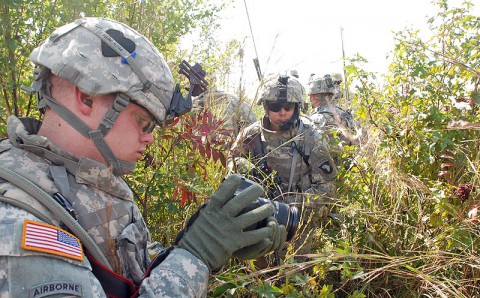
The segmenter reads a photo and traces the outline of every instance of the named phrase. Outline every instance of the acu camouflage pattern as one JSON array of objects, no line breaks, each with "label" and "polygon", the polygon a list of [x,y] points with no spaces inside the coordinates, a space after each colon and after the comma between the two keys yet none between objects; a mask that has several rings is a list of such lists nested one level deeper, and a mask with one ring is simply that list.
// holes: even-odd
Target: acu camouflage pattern
[{"label": "acu camouflage pattern", "polygon": [[224,120],[225,122],[223,126],[236,132],[245,127],[257,121],[257,119],[252,109],[251,105],[244,100],[240,100],[236,95],[220,91],[207,91],[194,98],[193,105],[194,109],[200,110],[203,109],[210,109],[214,115],[220,119]]},{"label": "acu camouflage pattern", "polygon": [[[295,245],[302,248],[299,253],[310,253],[311,238],[306,237],[310,229],[314,228],[317,221],[325,215],[325,210],[330,208],[336,197],[336,190],[335,179],[337,171],[333,161],[329,154],[327,139],[306,117],[300,116],[301,126],[285,131],[271,131],[266,128],[268,119],[264,118],[244,129],[237,138],[232,148],[232,155],[233,159],[230,163],[230,167],[242,174],[248,174],[235,167],[235,163],[239,165],[245,170],[259,165],[262,158],[261,150],[255,140],[255,136],[259,135],[264,146],[264,152],[267,163],[277,174],[282,180],[280,186],[283,195],[279,198],[272,198],[298,207],[302,215],[302,222],[308,226],[304,233],[300,233],[295,241]],[[303,152],[308,158],[308,165],[299,154],[296,160],[292,189],[288,190],[294,150],[294,142],[298,144]],[[305,240],[310,243],[305,245]],[[302,130],[297,133],[298,128]]]},{"label": "acu camouflage pattern", "polygon": [[312,76],[307,84],[307,93],[308,95],[317,94],[332,94],[332,95],[336,93],[336,90],[332,79],[328,76]]},{"label": "acu camouflage pattern", "polygon": [[[169,107],[174,89],[174,81],[170,70],[162,55],[150,41],[138,32],[122,23],[105,18],[88,17],[79,19],[72,23],[60,27],[53,32],[47,40],[30,54],[30,58],[33,63],[50,69],[52,73],[69,81],[77,86],[82,92],[94,96],[116,93],[123,93],[148,110],[157,120],[161,121],[165,119],[166,111]],[[117,30],[123,34],[127,44],[133,42],[136,55],[134,59],[146,77],[152,85],[159,89],[161,98],[158,98],[148,89],[129,65],[123,62],[121,56],[105,57],[102,53],[102,40],[94,32],[101,34],[110,29]]]},{"label": "acu camouflage pattern", "polygon": [[[361,141],[363,137],[362,134],[362,129],[351,113],[344,110],[332,102],[327,100],[313,109],[311,114],[309,117],[319,129],[330,132],[337,131],[339,132],[339,138],[341,142],[347,145],[358,145]],[[334,138],[332,134],[330,134],[330,139]]]},{"label": "acu camouflage pattern", "polygon": [[[264,81],[260,91],[260,95],[257,101],[258,106],[259,105],[265,102],[274,102],[278,101],[279,89],[280,87],[284,87],[279,81],[279,75],[269,75]],[[305,98],[305,89],[297,79],[293,77],[289,77],[287,83],[287,102],[301,103],[299,105],[303,106]]]},{"label": "acu camouflage pattern", "polygon": [[[79,159],[69,154],[45,138],[35,135],[36,131],[26,131],[36,126],[12,116],[9,120],[7,128],[10,139],[4,140],[0,144],[0,166],[7,168],[25,177],[50,194],[61,192],[73,206],[77,215],[79,222],[101,249],[116,273],[124,276],[140,286],[140,296],[145,297],[197,297],[206,295],[209,274],[207,266],[191,254],[183,249],[174,249],[160,265],[153,269],[149,277],[142,281],[142,276],[150,262],[149,247],[161,247],[156,243],[151,243],[150,234],[133,199],[132,192],[121,178],[114,176],[108,168],[97,162],[83,158]],[[42,221],[26,211],[0,201],[0,236],[2,240],[0,247],[0,297],[27,297],[30,290],[43,284],[59,282],[73,283],[79,286],[84,297],[104,297],[105,295],[98,281],[91,272],[91,268],[87,259],[83,262],[39,252],[25,251],[20,248],[20,238],[24,219]],[[35,199],[11,183],[0,181],[0,192],[3,196],[17,200],[41,212],[53,225],[60,225],[55,216]],[[45,159],[52,156],[54,160]],[[72,164],[78,165],[72,168]]]}]

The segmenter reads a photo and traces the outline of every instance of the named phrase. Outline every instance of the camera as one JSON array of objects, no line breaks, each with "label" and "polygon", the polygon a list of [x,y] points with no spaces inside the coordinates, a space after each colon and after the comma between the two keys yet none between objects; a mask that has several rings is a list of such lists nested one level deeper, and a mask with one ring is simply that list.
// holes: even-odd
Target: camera
[{"label": "camera", "polygon": [[[299,222],[299,213],[297,208],[281,202],[275,201],[270,200],[265,198],[260,197],[248,206],[241,211],[241,215],[242,214],[255,209],[265,204],[272,204],[275,208],[273,216],[279,224],[286,226],[287,237],[286,241],[290,241],[294,236],[298,228]],[[236,195],[248,187],[255,183],[255,182],[244,177],[242,177],[242,181],[235,193]],[[247,228],[247,230],[250,230],[266,226],[266,218],[252,226]]]}]

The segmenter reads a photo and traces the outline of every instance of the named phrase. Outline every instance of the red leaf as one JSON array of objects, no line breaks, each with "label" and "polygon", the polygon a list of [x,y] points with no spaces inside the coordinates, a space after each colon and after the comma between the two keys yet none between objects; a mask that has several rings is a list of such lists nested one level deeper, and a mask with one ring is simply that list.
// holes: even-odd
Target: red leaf
[{"label": "red leaf", "polygon": [[170,126],[174,126],[177,125],[180,120],[180,117],[176,117],[170,125]]},{"label": "red leaf", "polygon": [[221,152],[219,157],[221,162],[224,167],[225,167],[227,166],[226,159],[223,153],[222,154]]},{"label": "red leaf", "polygon": [[174,202],[177,198],[178,194],[179,186],[177,185],[174,190],[174,191],[172,198]]},{"label": "red leaf", "polygon": [[206,154],[209,159],[212,157],[211,154],[212,152],[211,147],[209,142],[207,142],[206,145]]},{"label": "red leaf", "polygon": [[206,155],[205,149],[203,145],[201,144],[199,144],[198,149],[202,157],[205,157]]},{"label": "red leaf", "polygon": [[441,168],[454,167],[454,164],[452,163],[442,163],[441,166]]},{"label": "red leaf", "polygon": [[439,172],[438,176],[437,174],[438,177],[442,177],[446,175],[451,174],[451,172],[449,171],[443,171]]},{"label": "red leaf", "polygon": [[180,200],[181,206],[182,207],[184,207],[186,202],[188,201],[188,194],[187,190],[183,189],[182,188],[181,202]]}]

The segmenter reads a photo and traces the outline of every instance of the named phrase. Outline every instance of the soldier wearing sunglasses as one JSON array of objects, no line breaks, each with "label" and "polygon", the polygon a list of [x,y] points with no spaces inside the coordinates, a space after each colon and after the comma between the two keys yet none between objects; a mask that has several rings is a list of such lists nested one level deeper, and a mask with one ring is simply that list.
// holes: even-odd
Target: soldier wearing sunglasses
[{"label": "soldier wearing sunglasses", "polygon": [[[336,168],[329,154],[328,141],[321,130],[317,129],[308,118],[301,115],[301,107],[304,102],[304,91],[299,81],[293,77],[275,75],[265,79],[260,90],[260,94],[257,104],[262,105],[265,112],[264,116],[253,124],[245,128],[238,136],[232,148],[232,156],[229,165],[233,171],[246,175],[262,184],[268,190],[272,190],[272,184],[276,191],[268,191],[265,195],[271,199],[297,206],[301,212],[301,219],[306,226],[293,242],[297,254],[296,259],[302,259],[301,254],[311,253],[312,236],[320,218],[327,214],[336,192],[334,180],[336,175]],[[308,218],[313,214],[313,219]]]}]

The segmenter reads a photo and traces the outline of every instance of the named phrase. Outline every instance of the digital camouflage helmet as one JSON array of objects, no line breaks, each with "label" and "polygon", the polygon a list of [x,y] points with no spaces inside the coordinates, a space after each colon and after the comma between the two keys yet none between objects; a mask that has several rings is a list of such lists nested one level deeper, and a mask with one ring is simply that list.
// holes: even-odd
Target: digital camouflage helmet
[{"label": "digital camouflage helmet", "polygon": [[260,90],[260,95],[257,101],[257,105],[263,104],[266,102],[288,102],[299,103],[303,104],[304,100],[304,90],[300,82],[296,79],[288,76],[277,75],[273,75],[266,78]]},{"label": "digital camouflage helmet", "polygon": [[337,73],[332,73],[331,76],[332,80],[334,85],[339,85],[343,82],[343,78],[341,74]]},{"label": "digital camouflage helmet", "polygon": [[[160,125],[171,114],[178,115],[187,111],[188,107],[181,111],[171,105],[172,101],[176,99],[174,89],[174,83],[172,74],[162,55],[150,41],[133,29],[122,23],[105,18],[88,17],[79,19],[55,30],[44,43],[34,49],[30,56],[31,61],[36,65],[32,86],[24,90],[37,93],[38,107],[42,112],[47,106],[52,109],[74,128],[86,137],[91,139],[108,164],[113,168],[114,174],[118,175],[133,171],[136,163],[121,161],[116,158],[104,139],[118,116],[130,102],[134,102],[149,111]],[[52,97],[48,77],[50,73],[62,78],[77,86],[80,91],[92,96],[115,94],[115,101],[97,129],[91,129],[85,123]]]},{"label": "digital camouflage helmet", "polygon": [[329,74],[324,76],[312,76],[307,84],[307,91],[308,95],[317,94],[332,94],[332,95],[336,93],[335,87],[333,83],[333,81]]},{"label": "digital camouflage helmet", "polygon": [[279,126],[284,130],[288,129],[293,126],[299,117],[300,113],[300,108],[304,107],[304,89],[300,82],[296,79],[288,76],[278,75],[273,75],[266,78],[260,90],[260,95],[257,103],[258,105],[263,104],[266,113],[265,114],[268,118],[268,103],[272,103],[276,102],[281,103],[286,103],[288,102],[295,103],[295,111],[290,120],[282,125]]}]

